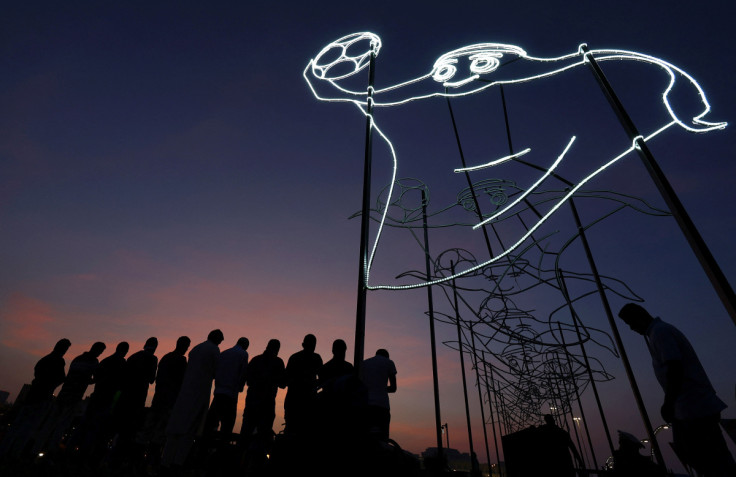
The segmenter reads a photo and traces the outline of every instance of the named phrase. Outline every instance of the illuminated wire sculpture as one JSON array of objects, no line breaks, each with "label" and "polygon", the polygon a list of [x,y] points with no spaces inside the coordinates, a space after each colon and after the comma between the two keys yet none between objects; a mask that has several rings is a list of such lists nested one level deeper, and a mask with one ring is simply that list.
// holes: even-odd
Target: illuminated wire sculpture
[{"label": "illuminated wire sculpture", "polygon": [[[595,355],[586,363],[577,348],[583,345],[593,346],[592,354],[602,351],[619,356],[609,334],[587,323],[576,322],[575,306],[581,301],[597,293],[591,272],[562,271],[561,258],[579,236],[577,229],[565,237],[555,234],[557,246],[551,249],[550,235],[538,239],[501,261],[485,264],[481,269],[474,266],[479,262],[470,251],[458,248],[448,249],[433,258],[434,270],[433,280],[443,285],[439,289],[450,306],[450,311],[435,311],[435,319],[455,327],[459,314],[464,337],[461,343],[449,340],[446,345],[473,355],[476,366],[492,365],[496,373],[495,383],[477,382],[480,387],[492,386],[504,404],[506,425],[509,430],[518,430],[540,421],[544,404],[555,401],[559,414],[569,412],[575,396],[584,393],[594,379],[599,382],[613,379]],[[386,203],[388,187],[380,193],[371,214],[374,221],[384,219],[387,227],[399,229],[411,234],[419,247],[423,245],[417,234],[422,227],[422,206],[420,196],[429,197],[428,187],[416,178],[397,179],[392,203]],[[669,216],[667,212],[649,205],[641,199],[608,191],[581,191],[578,198],[611,204],[609,208],[598,207],[602,212],[588,223],[591,227],[620,212],[630,210],[654,216]],[[473,220],[442,222],[442,218],[454,210],[467,216],[475,213],[475,202],[469,200],[470,189],[458,192],[456,202],[430,210],[431,230],[449,227],[470,227]],[[487,197],[486,203],[501,207],[524,193],[513,181],[497,179],[474,184],[472,190]],[[529,205],[502,219],[499,226],[546,202],[555,202],[565,191],[536,190],[526,195]],[[642,301],[622,280],[602,276],[606,291],[629,301]],[[550,291],[558,301],[545,313],[522,304]],[[473,271],[451,282],[442,279],[451,275],[451,268],[464,265]],[[575,296],[565,296],[569,287],[562,285],[563,280],[577,283]],[[457,293],[462,310],[454,309],[452,294]],[[402,275],[424,278],[420,270],[412,270]],[[475,341],[477,348],[469,349],[471,340]],[[563,331],[569,337],[562,340]],[[577,327],[581,337],[575,336]]]},{"label": "illuminated wire sculpture", "polygon": [[[365,90],[350,83],[356,74],[366,68],[370,54],[378,55],[382,44],[378,36],[368,31],[348,35],[328,44],[308,63],[303,75],[315,97],[322,101],[351,103],[369,118],[371,126],[389,148],[392,162],[392,188],[397,176],[398,160],[394,145],[369,112],[366,105],[367,98],[372,108],[390,108],[432,98],[458,98],[476,94],[496,86],[517,85],[549,78],[595,61],[632,61],[656,66],[667,75],[668,81],[661,94],[661,102],[671,120],[641,135],[599,166],[591,170],[553,203],[521,236],[488,259],[480,262],[472,268],[461,269],[453,276],[462,276],[501,259],[518,248],[567,201],[592,179],[630,153],[641,148],[642,144],[674,126],[691,132],[702,133],[725,128],[728,123],[705,120],[711,108],[702,89],[695,79],[682,69],[659,58],[636,52],[614,49],[588,50],[584,44],[577,51],[557,57],[545,58],[531,56],[518,46],[496,43],[481,43],[460,48],[441,55],[427,73],[388,87]],[[449,280],[454,277],[448,276],[429,283],[423,280],[398,285],[389,283],[371,284],[370,273],[386,222],[385,214],[379,223],[368,260],[366,272],[368,289],[397,289],[421,287]],[[682,84],[701,104],[696,114],[681,114],[670,101],[671,93]],[[526,193],[531,194],[569,153],[575,139],[571,137],[553,163],[545,169],[546,173]],[[498,220],[521,203],[522,196],[474,225],[473,230]],[[530,150],[457,171],[485,170],[519,158]],[[513,62],[515,69],[507,74],[503,66]],[[387,203],[394,191],[389,189]]]},{"label": "illuminated wire sculpture", "polygon": [[[365,180],[362,220],[359,292],[380,289],[396,290],[427,287],[432,328],[435,318],[458,327],[458,341],[444,343],[473,356],[479,387],[486,386],[489,405],[492,396],[507,433],[537,422],[545,404],[560,413],[572,412],[572,405],[589,386],[595,391],[595,383],[612,379],[595,356],[588,356],[585,345],[621,356],[648,434],[653,432],[606,297],[611,293],[629,300],[642,300],[621,281],[599,274],[584,232],[617,212],[628,209],[652,215],[673,215],[732,317],[736,323],[736,296],[650,153],[646,142],[675,127],[698,134],[726,128],[727,123],[705,119],[711,108],[700,85],[683,69],[653,56],[619,49],[590,49],[583,44],[575,52],[552,58],[533,57],[516,45],[480,42],[442,54],[427,73],[383,88],[374,87],[373,65],[383,43],[373,32],[350,34],[326,45],[308,64],[302,73],[313,95],[321,101],[354,104],[368,120],[364,176],[370,178],[371,133],[379,135],[389,155],[391,179],[369,207],[370,180]],[[627,143],[614,142],[610,151],[593,153],[594,164],[578,150],[586,128],[537,148],[537,144],[514,153],[507,124],[509,155],[483,147],[467,166],[451,100],[476,102],[478,94],[494,87],[500,91],[506,112],[503,87],[521,87],[575,71],[589,66],[630,138]],[[417,179],[397,179],[399,167],[397,148],[376,121],[376,110],[405,109],[411,104],[438,98],[447,100],[462,167],[444,166],[455,161],[438,161],[447,172],[466,177],[467,187],[459,191],[454,201],[428,212],[429,188]],[[658,91],[664,115],[640,133],[616,97],[597,63],[605,61],[647,65],[664,74],[665,82]],[[627,194],[590,189],[593,179],[634,151],[642,158],[669,210],[665,211]],[[427,272],[410,269],[392,277],[371,278],[380,245],[390,231],[408,231],[425,256]],[[592,295],[599,295],[614,338],[581,318],[576,306]],[[590,271],[571,270],[562,258],[578,240],[586,254]],[[451,231],[440,242],[445,251],[433,258],[428,249],[427,229]],[[433,313],[432,285],[444,293],[452,310]],[[596,201],[595,218],[582,222],[575,202]],[[564,179],[561,169],[576,159],[585,171],[573,180]],[[506,171],[509,166],[522,167],[534,177],[528,184]],[[576,224],[557,227],[563,206],[569,205]],[[456,229],[481,238],[470,252],[467,238],[452,242]],[[674,98],[689,94],[697,104],[694,111],[683,109]],[[358,73],[370,66],[369,87],[356,82]],[[378,223],[368,254],[368,218]],[[357,352],[362,343],[361,325],[356,327],[356,366],[363,355]],[[528,302],[531,294],[538,301],[555,304],[545,311]],[[366,313],[359,295],[359,324]],[[437,410],[438,445],[441,449],[439,414]],[[441,192],[451,188],[448,181],[439,185]],[[657,461],[664,466],[661,454],[656,447]],[[611,206],[601,212],[600,203]],[[416,234],[421,227],[424,239]]]}]

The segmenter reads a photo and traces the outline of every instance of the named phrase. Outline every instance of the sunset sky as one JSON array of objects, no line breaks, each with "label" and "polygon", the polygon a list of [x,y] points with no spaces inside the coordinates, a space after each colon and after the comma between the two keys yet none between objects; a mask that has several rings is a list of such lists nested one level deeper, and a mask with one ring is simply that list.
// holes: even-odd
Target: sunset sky
[{"label": "sunset sky", "polygon": [[[173,349],[177,336],[188,335],[196,345],[215,327],[224,331],[223,350],[247,335],[251,357],[261,353],[270,337],[281,339],[283,360],[298,349],[305,333],[317,335],[317,350],[326,362],[333,339],[344,338],[353,354],[360,219],[348,217],[360,210],[365,120],[355,106],[317,101],[301,75],[308,62],[329,42],[353,32],[372,31],[384,42],[376,64],[376,86],[384,87],[426,74],[440,55],[468,44],[488,42],[516,44],[538,58],[574,53],[584,41],[592,48],[620,48],[655,55],[684,69],[699,81],[712,107],[709,120],[730,122],[725,130],[696,135],[675,127],[653,140],[650,146],[729,281],[735,283],[736,179],[736,47],[733,40],[734,2],[595,1],[572,2],[379,2],[18,2],[4,6],[0,23],[0,388],[15,395],[32,377],[34,364],[63,336],[73,341],[66,363],[98,340],[107,343],[106,357],[122,339],[136,352],[150,335],[159,337],[158,357]],[[723,416],[736,419],[734,325],[671,217],[652,217],[627,210],[594,228],[589,237],[602,273],[624,280],[652,312],[688,334],[723,401],[729,405]],[[398,392],[392,396],[392,438],[413,453],[435,445],[426,289],[405,291],[370,291],[367,304],[366,355],[385,347],[398,367]],[[598,149],[622,150],[627,140],[589,71],[581,69],[572,79],[506,94],[517,148],[534,139],[558,153],[574,133],[586,154],[571,175],[596,163]],[[396,142],[403,177],[422,177],[439,201],[458,192],[441,175],[460,164],[444,99],[431,99],[396,112],[376,112],[377,121]],[[437,324],[442,420],[449,424],[451,447],[468,450],[457,352],[441,343],[456,340],[454,327]],[[647,72],[602,64],[634,120],[647,131],[660,119],[664,109]],[[600,385],[609,426],[645,437],[620,359],[602,351],[597,355],[616,379]],[[613,190],[643,198],[653,207],[666,208],[639,159],[631,154],[589,184],[591,188]],[[401,271],[425,269],[421,248],[390,230],[375,261],[376,279],[392,280]],[[662,397],[642,338],[622,326],[621,333],[655,427]],[[374,199],[388,181],[390,164],[384,145],[376,143]],[[584,399],[600,464],[609,453],[588,392]],[[466,106],[462,131],[477,133],[487,125],[484,106]],[[505,131],[497,130],[479,142],[496,158],[507,150]],[[580,308],[598,328],[608,327],[600,302],[593,297]],[[483,446],[476,391],[470,388],[476,452]],[[572,224],[567,216],[551,227],[563,236]],[[570,268],[585,266],[578,246],[571,254]],[[490,107],[493,128],[502,115],[496,98]],[[544,298],[531,296],[532,308],[545,309]],[[615,313],[626,301],[614,295],[610,301]],[[449,308],[437,291],[438,308]],[[595,204],[585,206],[585,213],[595,214]],[[668,466],[679,469],[670,453]]]}]

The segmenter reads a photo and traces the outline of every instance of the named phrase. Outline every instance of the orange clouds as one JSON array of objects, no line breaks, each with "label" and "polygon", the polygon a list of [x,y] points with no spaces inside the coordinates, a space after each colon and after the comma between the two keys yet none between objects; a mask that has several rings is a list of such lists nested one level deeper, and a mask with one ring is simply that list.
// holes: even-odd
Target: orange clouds
[{"label": "orange clouds", "polygon": [[0,329],[2,329],[2,337],[0,343],[5,346],[18,349],[22,349],[38,356],[48,353],[48,343],[55,340],[50,335],[49,325],[55,321],[51,306],[41,301],[14,291],[0,309]]}]

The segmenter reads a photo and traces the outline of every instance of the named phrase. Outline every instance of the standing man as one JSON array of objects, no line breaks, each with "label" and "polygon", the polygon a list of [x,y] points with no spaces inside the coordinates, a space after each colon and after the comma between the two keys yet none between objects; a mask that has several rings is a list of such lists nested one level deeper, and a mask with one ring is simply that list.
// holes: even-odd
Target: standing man
[{"label": "standing man", "polygon": [[115,398],[122,386],[124,368],[126,361],[125,357],[129,350],[129,344],[125,341],[118,343],[114,353],[102,360],[96,374],[96,381],[93,393],[90,396],[83,420],[74,438],[80,440],[80,450],[85,454],[86,458],[97,458],[101,453],[102,449],[106,449],[108,441],[111,437],[114,429],[112,409]]},{"label": "standing man", "polygon": [[111,455],[111,462],[118,465],[124,460],[130,459],[133,455],[135,448],[135,438],[136,434],[145,422],[146,403],[149,386],[155,381],[158,363],[158,358],[154,355],[158,345],[157,337],[149,337],[144,344],[143,349],[132,354],[127,360],[123,369],[120,396],[115,406],[114,410],[117,432],[117,439]]},{"label": "standing man", "polygon": [[390,413],[389,393],[395,393],[397,389],[396,377],[397,371],[394,363],[389,357],[388,351],[384,349],[378,349],[374,357],[365,360],[362,365],[362,378],[367,390],[367,410],[366,415],[369,433],[377,435],[382,440],[387,441],[389,437]]},{"label": "standing man", "polygon": [[29,391],[21,409],[9,432],[2,441],[0,448],[0,457],[9,456],[13,458],[21,457],[27,446],[35,436],[40,426],[53,404],[53,391],[65,381],[65,361],[63,357],[71,345],[71,341],[65,338],[58,341],[51,353],[40,359],[34,367],[34,377]]},{"label": "standing man", "polygon": [[224,442],[229,442],[236,419],[238,394],[243,391],[245,384],[248,355],[249,340],[244,337],[240,337],[235,346],[222,352],[219,357],[215,377],[215,387],[213,399],[208,412],[205,424],[205,433],[210,434],[215,432],[219,425],[221,435]]},{"label": "standing man", "polygon": [[159,465],[161,451],[165,443],[165,429],[182,384],[187,365],[186,353],[190,346],[191,342],[190,338],[186,336],[180,336],[177,340],[174,350],[164,355],[159,362],[155,383],[155,391],[149,412],[146,417],[143,434],[143,439],[147,446],[147,453],[151,458],[154,466]]},{"label": "standing man", "polygon": [[26,404],[33,404],[41,402],[50,402],[53,398],[53,391],[65,381],[65,361],[63,357],[71,345],[71,342],[65,338],[58,341],[54,347],[53,351],[39,360],[34,368],[34,378],[25,401]]},{"label": "standing man", "polygon": [[315,352],[316,346],[316,336],[309,334],[304,337],[302,344],[302,350],[291,355],[286,366],[286,376],[288,388],[284,403],[285,432],[294,435],[304,435],[312,429],[311,421],[316,410],[317,396],[317,375],[323,364],[321,356]]},{"label": "standing man", "polygon": [[189,354],[189,360],[179,394],[175,402],[166,430],[167,441],[164,448],[161,462],[164,467],[179,466],[183,465],[194,442],[194,438],[198,431],[207,411],[218,360],[220,354],[219,345],[224,339],[224,334],[217,328],[209,333],[207,340],[194,347]]},{"label": "standing man", "polygon": [[672,424],[674,445],[680,458],[704,477],[736,475],[736,466],[719,427],[720,412],[727,407],[717,396],[693,348],[682,332],[673,326],[653,317],[643,307],[630,302],[620,310],[619,316],[633,331],[646,337],[656,377],[665,392],[664,402],[661,408],[662,419]]},{"label": "standing man", "polygon": [[34,455],[46,450],[52,453],[56,452],[64,434],[71,425],[80,404],[89,385],[95,383],[95,375],[99,366],[98,359],[107,346],[101,342],[95,342],[89,350],[74,358],[71,363],[65,380],[54,403],[51,413],[39,433],[39,437],[35,444]]},{"label": "standing man", "polygon": [[280,341],[276,339],[270,339],[264,353],[253,358],[249,363],[246,381],[248,388],[246,396],[244,413],[240,436],[241,442],[246,448],[255,434],[256,440],[260,443],[264,443],[270,440],[273,434],[272,428],[275,417],[275,399],[279,388],[284,388],[286,384],[284,361],[278,355],[280,348]]},{"label": "standing man", "polygon": [[342,377],[347,376],[353,373],[354,369],[353,365],[345,360],[346,356],[347,346],[344,340],[340,339],[336,339],[333,343],[332,350],[333,357],[321,367],[318,373],[318,386],[326,393],[332,393],[335,381]]}]

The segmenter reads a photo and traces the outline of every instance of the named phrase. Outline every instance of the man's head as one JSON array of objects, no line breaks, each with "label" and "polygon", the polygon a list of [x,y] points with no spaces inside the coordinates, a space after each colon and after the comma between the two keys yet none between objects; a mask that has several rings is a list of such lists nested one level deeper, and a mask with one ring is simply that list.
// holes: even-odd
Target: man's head
[{"label": "man's head", "polygon": [[91,354],[95,357],[99,357],[104,351],[106,347],[106,345],[102,342],[95,342],[90,349],[90,354]]},{"label": "man's head", "polygon": [[544,417],[544,420],[547,425],[554,426],[555,424],[555,422],[553,416],[550,414],[546,414],[542,417]]},{"label": "man's head", "polygon": [[71,344],[70,340],[64,338],[60,340],[59,340],[54,347],[53,352],[58,355],[62,356],[67,352],[71,345]]},{"label": "man's head", "polygon": [[183,355],[188,349],[191,343],[190,337],[186,336],[182,336],[177,339],[175,350],[175,351]]},{"label": "man's head", "polygon": [[208,336],[207,339],[211,342],[217,345],[219,345],[224,340],[224,336],[221,330],[217,329],[211,331]]},{"label": "man's head", "polygon": [[316,343],[317,341],[315,336],[311,334],[307,334],[304,338],[302,344],[302,346],[305,351],[312,352],[316,349]]},{"label": "man's head", "polygon": [[280,349],[280,341],[277,339],[270,339],[267,345],[265,352],[274,356],[277,356]]},{"label": "man's head", "polygon": [[126,356],[129,350],[129,343],[128,343],[124,341],[117,344],[115,353],[116,355],[124,357]]},{"label": "man's head", "polygon": [[240,337],[237,342],[237,346],[241,347],[243,350],[247,350],[249,346],[249,342],[248,338],[244,337]]},{"label": "man's head", "polygon": [[150,353],[154,353],[157,348],[158,344],[158,341],[156,337],[151,337],[146,340],[146,341],[144,345],[144,350]]},{"label": "man's head", "polygon": [[332,349],[332,353],[336,358],[345,359],[347,348],[345,341],[341,339],[337,339],[333,342]]},{"label": "man's head", "polygon": [[642,307],[634,303],[628,303],[622,307],[618,314],[619,317],[635,332],[644,335],[652,321],[653,317]]},{"label": "man's head", "polygon": [[387,358],[389,358],[389,352],[385,349],[378,349],[375,354],[377,356],[381,356]]}]

